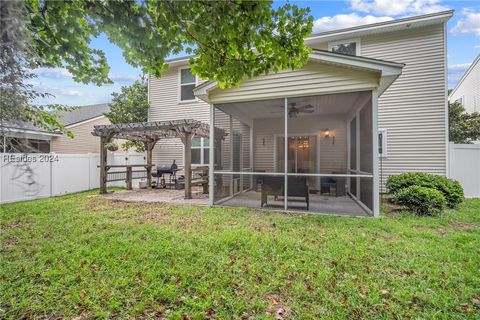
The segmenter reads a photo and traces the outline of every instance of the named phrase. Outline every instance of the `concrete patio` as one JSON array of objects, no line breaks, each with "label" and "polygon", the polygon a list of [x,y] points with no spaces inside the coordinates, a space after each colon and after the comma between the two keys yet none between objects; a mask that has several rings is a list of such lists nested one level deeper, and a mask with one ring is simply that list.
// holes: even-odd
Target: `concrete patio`
[{"label": "concrete patio", "polygon": [[104,194],[103,196],[108,199],[120,201],[131,202],[161,203],[185,204],[192,205],[208,205],[208,194],[203,194],[203,189],[200,187],[192,187],[192,199],[184,199],[184,190],[166,189],[137,189],[116,191],[112,193]]}]

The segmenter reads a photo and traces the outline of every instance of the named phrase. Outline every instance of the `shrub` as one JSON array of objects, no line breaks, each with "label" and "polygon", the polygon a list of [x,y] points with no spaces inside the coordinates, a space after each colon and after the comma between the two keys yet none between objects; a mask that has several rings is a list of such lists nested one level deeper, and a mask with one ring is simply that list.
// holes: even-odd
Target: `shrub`
[{"label": "shrub", "polygon": [[387,181],[386,186],[390,193],[394,194],[405,188],[412,186],[420,186],[435,189],[443,193],[449,207],[453,208],[459,204],[464,200],[464,194],[463,189],[459,182],[441,176],[419,172],[413,172],[409,173],[403,173],[398,175],[390,176]]},{"label": "shrub", "polygon": [[446,206],[447,202],[442,192],[432,188],[413,185],[402,189],[395,193],[393,198],[394,202],[407,208],[418,215],[438,215]]}]

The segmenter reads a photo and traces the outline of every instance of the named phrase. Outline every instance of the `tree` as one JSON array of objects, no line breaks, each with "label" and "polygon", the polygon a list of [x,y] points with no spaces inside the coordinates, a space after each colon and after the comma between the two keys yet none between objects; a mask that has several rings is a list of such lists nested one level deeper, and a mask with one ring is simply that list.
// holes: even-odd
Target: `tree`
[{"label": "tree", "polygon": [[455,102],[453,103],[449,103],[449,141],[460,144],[469,144],[474,142],[480,140],[480,112],[466,113],[464,107],[459,103]]},{"label": "tree", "polygon": [[[24,4],[23,12],[24,38],[29,40],[29,47],[17,48],[24,56],[22,68],[53,67],[64,67],[72,74],[75,81],[100,85],[111,82],[108,77],[109,69],[104,52],[90,47],[91,38],[103,32],[108,36],[109,40],[121,48],[128,63],[158,77],[168,68],[164,58],[184,52],[194,55],[190,62],[193,73],[204,79],[216,80],[222,88],[237,85],[242,79],[287,68],[298,68],[304,65],[308,58],[309,49],[304,43],[304,39],[311,31],[313,21],[308,9],[302,9],[288,3],[276,9],[272,9],[270,1],[193,1],[149,0],[129,1],[107,0],[102,1],[86,0],[69,1],[27,0],[23,2],[15,2],[16,7]],[[2,20],[13,12],[2,13]],[[9,102],[15,105],[15,98]]]},{"label": "tree", "polygon": [[[112,93],[113,99],[110,105],[110,111],[105,113],[105,116],[114,124],[140,122],[146,122],[148,119],[148,92],[147,83],[144,76],[141,79],[136,81],[130,86],[123,86],[120,93]],[[140,152],[145,150],[144,144],[140,142],[131,141],[127,141],[121,145],[126,150],[133,148]]]},{"label": "tree", "polygon": [[35,79],[35,74],[30,71],[31,64],[30,57],[32,57],[32,48],[28,40],[28,35],[26,16],[27,11],[22,2],[16,1],[6,1],[1,3],[0,10],[0,34],[1,38],[0,47],[0,126],[1,130],[0,135],[3,135],[4,126],[9,124],[13,121],[17,122],[26,121],[49,130],[59,129],[65,132],[70,136],[73,136],[65,127],[58,122],[53,111],[68,110],[70,109],[59,105],[40,106],[32,103],[36,98],[49,96],[48,93],[44,93],[34,90],[30,80]]}]

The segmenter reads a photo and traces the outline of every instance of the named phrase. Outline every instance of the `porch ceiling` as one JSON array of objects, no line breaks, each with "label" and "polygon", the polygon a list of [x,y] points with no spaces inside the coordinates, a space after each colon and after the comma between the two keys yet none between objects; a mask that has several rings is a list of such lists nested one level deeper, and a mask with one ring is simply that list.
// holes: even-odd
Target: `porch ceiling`
[{"label": "porch ceiling", "polygon": [[[370,97],[370,92],[357,92],[322,95],[303,97],[291,98],[287,99],[289,103],[294,103],[299,106],[308,105],[312,105],[312,113],[298,115],[301,116],[338,115],[344,115],[349,113],[355,108],[365,103]],[[251,119],[249,120],[259,119],[276,118],[278,112],[278,118],[283,118],[284,99],[273,99],[269,100],[263,100],[247,102],[237,102],[225,104],[217,104],[216,107],[241,119]]]}]

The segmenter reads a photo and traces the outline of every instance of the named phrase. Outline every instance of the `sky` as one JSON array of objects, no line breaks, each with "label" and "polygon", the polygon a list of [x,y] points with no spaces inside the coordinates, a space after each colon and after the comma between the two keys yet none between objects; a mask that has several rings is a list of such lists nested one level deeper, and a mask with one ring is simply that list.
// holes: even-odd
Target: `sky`
[{"label": "sky", "polygon": [[[313,33],[384,21],[454,9],[454,15],[447,24],[448,36],[447,40],[448,80],[449,88],[453,88],[480,52],[480,1],[404,0],[341,0],[336,1],[289,1],[301,7],[310,7],[314,22]],[[119,92],[121,87],[130,85],[140,77],[141,70],[133,67],[126,63],[119,48],[110,42],[103,33],[98,37],[92,39],[91,46],[105,52],[110,69],[110,77],[114,84],[101,86],[80,84],[73,81],[70,74],[63,68],[43,68],[35,70],[38,77],[32,82],[37,90],[55,95],[47,99],[40,100],[39,103],[57,103],[67,105],[76,106],[111,102],[113,92]],[[281,6],[285,1],[275,1],[273,7]]]}]

